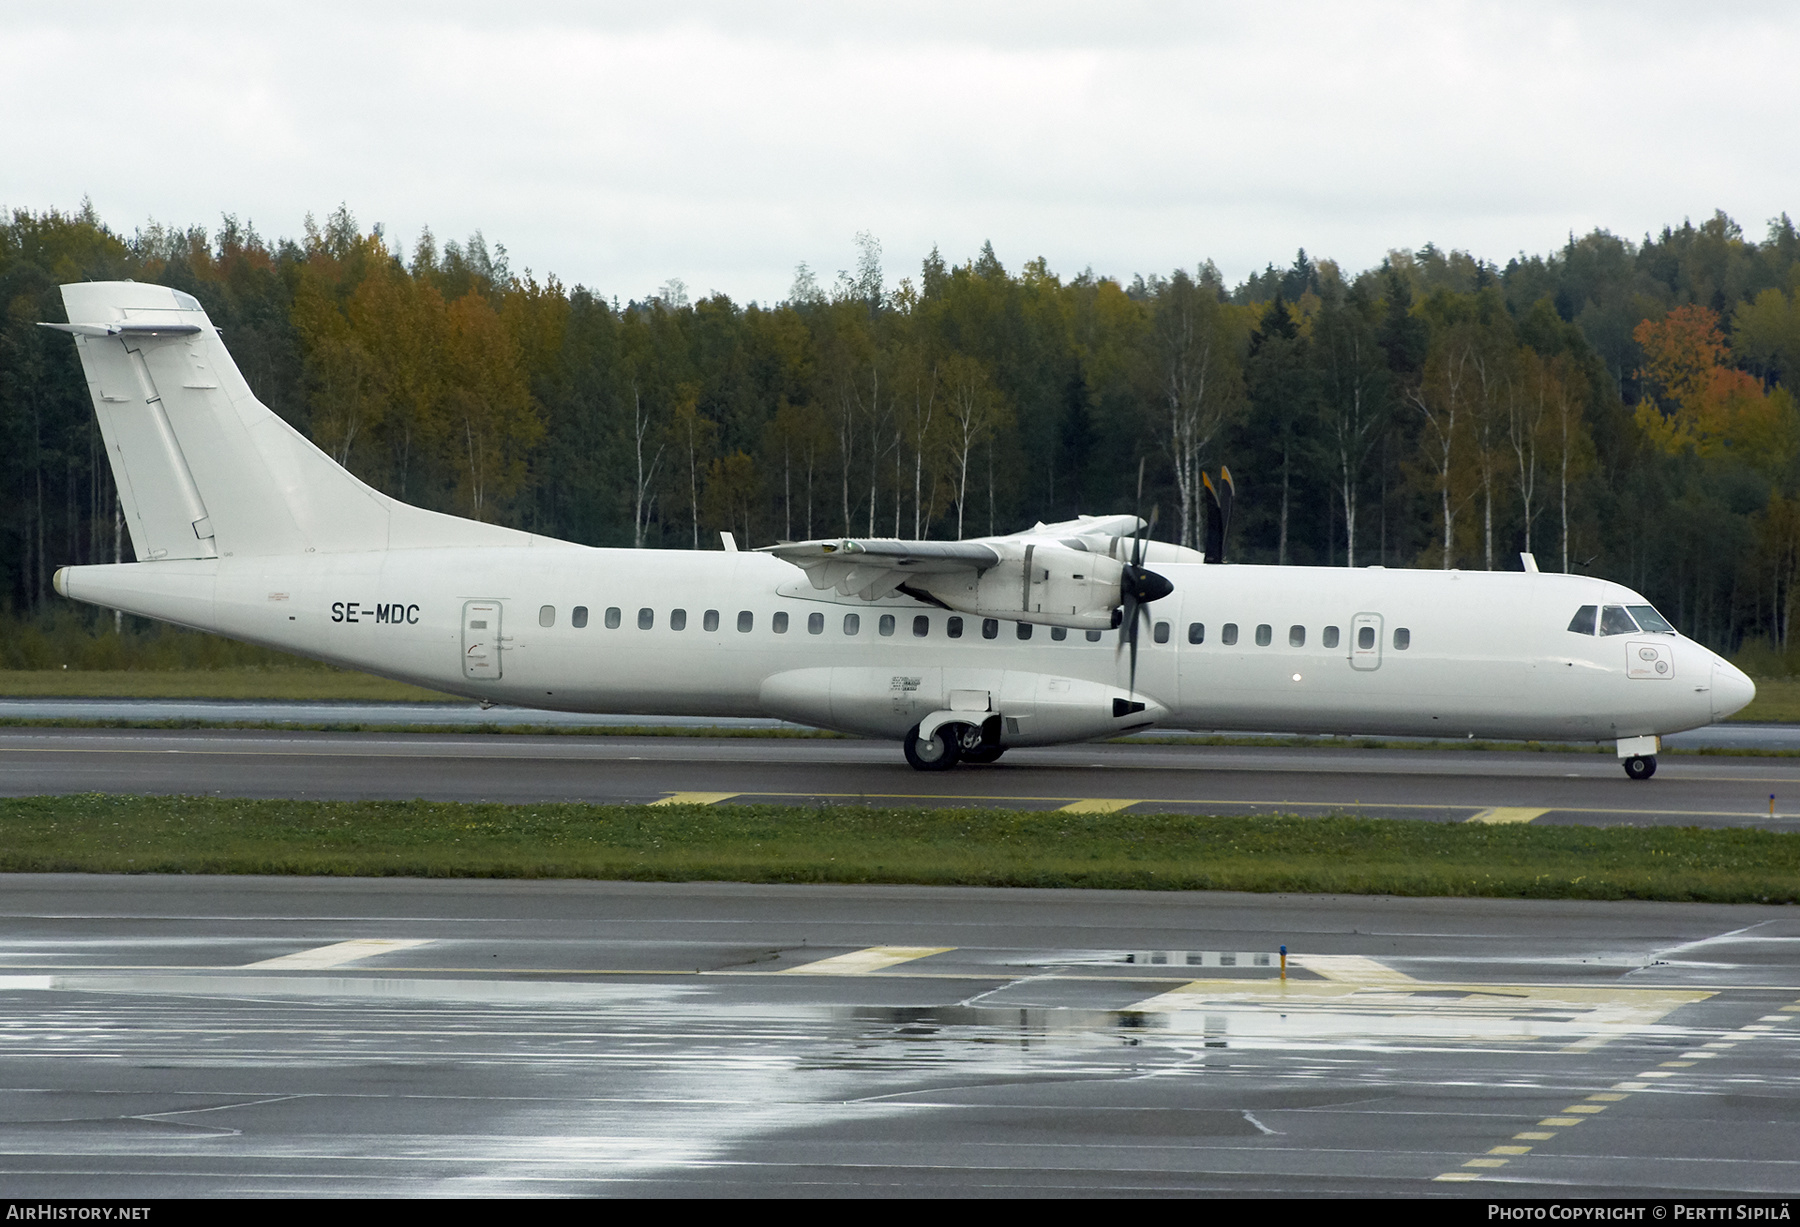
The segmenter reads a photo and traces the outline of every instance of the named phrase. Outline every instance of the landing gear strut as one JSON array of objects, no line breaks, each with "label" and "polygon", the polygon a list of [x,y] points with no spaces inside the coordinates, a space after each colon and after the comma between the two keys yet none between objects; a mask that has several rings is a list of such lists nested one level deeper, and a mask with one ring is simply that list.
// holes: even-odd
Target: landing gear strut
[{"label": "landing gear strut", "polygon": [[1003,747],[986,739],[988,735],[981,726],[962,722],[940,724],[930,739],[919,737],[920,726],[916,725],[908,731],[903,744],[907,761],[916,769],[924,771],[948,770],[960,761],[978,764],[992,763],[1003,753]]},{"label": "landing gear strut", "polygon": [[1634,780],[1647,780],[1655,774],[1657,763],[1655,755],[1637,755],[1623,759],[1623,765],[1628,777]]}]

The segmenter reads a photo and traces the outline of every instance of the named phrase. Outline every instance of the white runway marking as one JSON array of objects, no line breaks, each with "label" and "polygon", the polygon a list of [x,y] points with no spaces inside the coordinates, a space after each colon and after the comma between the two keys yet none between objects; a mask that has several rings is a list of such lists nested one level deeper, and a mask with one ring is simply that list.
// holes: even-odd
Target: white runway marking
[{"label": "white runway marking", "polygon": [[1465,821],[1470,823],[1489,824],[1518,824],[1529,823],[1548,812],[1548,808],[1508,807],[1492,807],[1478,811]]},{"label": "white runway marking", "polygon": [[353,939],[292,954],[246,964],[245,968],[291,970],[307,970],[333,968],[386,953],[430,944],[431,939]]}]

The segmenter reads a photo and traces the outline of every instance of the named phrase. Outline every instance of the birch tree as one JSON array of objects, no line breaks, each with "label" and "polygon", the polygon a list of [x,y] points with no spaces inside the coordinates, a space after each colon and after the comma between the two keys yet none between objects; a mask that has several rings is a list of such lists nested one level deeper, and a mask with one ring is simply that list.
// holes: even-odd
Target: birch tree
[{"label": "birch tree", "polygon": [[1180,543],[1193,548],[1197,540],[1201,493],[1201,473],[1205,455],[1242,399],[1242,374],[1234,337],[1217,294],[1195,282],[1184,270],[1177,270],[1167,281],[1158,282],[1152,305],[1151,333],[1152,359],[1163,414],[1166,445],[1174,469],[1179,503]]}]

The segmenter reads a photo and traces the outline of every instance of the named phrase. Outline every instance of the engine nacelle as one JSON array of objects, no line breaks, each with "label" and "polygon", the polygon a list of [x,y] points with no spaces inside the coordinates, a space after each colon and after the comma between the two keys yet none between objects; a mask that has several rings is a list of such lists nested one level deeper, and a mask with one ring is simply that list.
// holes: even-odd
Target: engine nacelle
[{"label": "engine nacelle", "polygon": [[1006,542],[994,545],[1002,561],[980,573],[922,574],[911,580],[909,586],[927,593],[955,611],[974,615],[1087,630],[1104,630],[1113,626],[1114,611],[1121,603],[1122,562],[1110,557],[1047,544]]}]

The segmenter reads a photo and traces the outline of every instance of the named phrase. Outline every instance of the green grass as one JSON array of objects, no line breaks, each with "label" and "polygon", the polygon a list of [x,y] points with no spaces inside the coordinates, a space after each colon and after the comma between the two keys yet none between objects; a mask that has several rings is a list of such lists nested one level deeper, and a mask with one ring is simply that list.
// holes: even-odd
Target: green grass
[{"label": "green grass", "polygon": [[1731,721],[1770,722],[1800,722],[1800,678],[1757,678],[1755,682],[1757,689],[1756,698],[1743,710],[1730,718]]},{"label": "green grass", "polygon": [[851,806],[621,806],[269,801],[84,795],[0,801],[0,871],[53,871],[870,883],[1747,902],[1800,902],[1800,835],[1737,829],[1497,826],[1333,817],[1203,817],[1133,813],[1079,814],[983,809],[882,809]]},{"label": "green grass", "polygon": [[462,701],[446,694],[358,672],[321,666],[290,665],[243,665],[217,668],[133,670],[0,670],[0,696],[22,698],[225,699],[291,701],[347,700],[370,701]]}]

